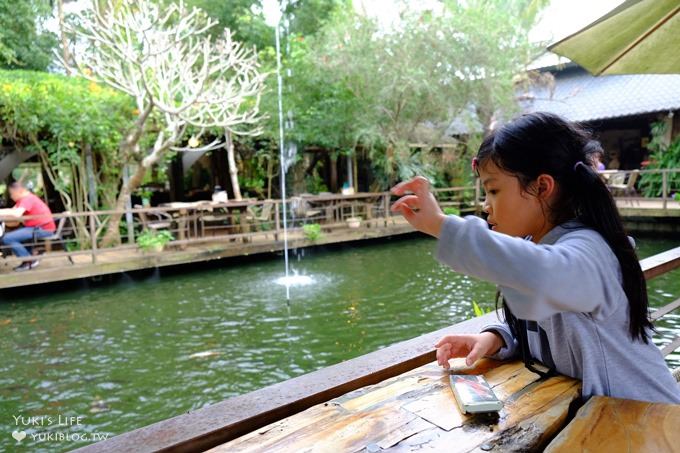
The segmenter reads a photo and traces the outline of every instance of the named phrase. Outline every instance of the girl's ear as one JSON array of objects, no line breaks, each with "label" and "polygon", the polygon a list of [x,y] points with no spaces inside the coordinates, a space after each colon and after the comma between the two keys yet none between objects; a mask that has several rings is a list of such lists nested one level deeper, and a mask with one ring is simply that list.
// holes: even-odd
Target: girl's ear
[{"label": "girl's ear", "polygon": [[556,191],[556,183],[554,179],[551,175],[547,174],[540,174],[536,180],[535,185],[537,197],[546,200],[550,198]]}]

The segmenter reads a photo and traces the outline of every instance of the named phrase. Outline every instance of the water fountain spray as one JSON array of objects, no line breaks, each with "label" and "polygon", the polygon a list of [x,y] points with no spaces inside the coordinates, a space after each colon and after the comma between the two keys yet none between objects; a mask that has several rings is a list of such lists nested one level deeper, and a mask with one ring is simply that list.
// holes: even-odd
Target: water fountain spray
[{"label": "water fountain spray", "polygon": [[280,25],[283,14],[282,9],[276,24],[275,30],[277,69],[278,99],[279,127],[280,155],[280,168],[281,173],[280,180],[282,205],[283,221],[284,251],[286,299],[290,302],[290,290],[289,267],[288,247],[287,224],[286,195],[285,175],[286,171],[284,139],[284,125],[282,95],[282,86],[283,84],[281,70],[280,32]]}]

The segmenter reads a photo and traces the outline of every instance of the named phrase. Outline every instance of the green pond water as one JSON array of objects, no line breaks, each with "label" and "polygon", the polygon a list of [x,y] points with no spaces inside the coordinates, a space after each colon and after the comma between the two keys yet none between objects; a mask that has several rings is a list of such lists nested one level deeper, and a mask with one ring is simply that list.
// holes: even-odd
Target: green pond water
[{"label": "green pond water", "polygon": [[[451,272],[433,260],[434,241],[418,236],[375,243],[304,251],[305,257],[291,256],[292,267],[300,274],[310,276],[313,283],[291,288],[291,302],[286,303],[284,287],[274,282],[283,274],[283,258],[238,261],[180,272],[124,276],[112,284],[94,286],[81,283],[77,288],[23,296],[4,296],[0,304],[0,422],[0,451],[65,451],[98,440],[100,436],[119,434],[375,350],[472,317],[472,300],[487,308],[493,307],[494,285]],[[680,295],[680,273],[672,272],[650,282],[649,293],[653,306],[664,305]],[[643,258],[680,245],[680,240],[638,239],[639,255]],[[669,341],[680,328],[680,314],[671,314],[660,324],[659,345]],[[27,437],[19,443],[11,437],[14,430],[25,430]],[[669,365],[680,366],[680,354],[669,358]]]}]

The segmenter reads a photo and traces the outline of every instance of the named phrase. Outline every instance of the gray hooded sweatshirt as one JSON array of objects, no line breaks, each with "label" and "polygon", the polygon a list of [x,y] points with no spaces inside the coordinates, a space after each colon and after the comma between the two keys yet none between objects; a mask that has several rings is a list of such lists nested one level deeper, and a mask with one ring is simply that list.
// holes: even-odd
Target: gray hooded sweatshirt
[{"label": "gray hooded sweatshirt", "polygon": [[[618,260],[602,236],[594,230],[586,227],[575,219],[555,227],[541,239],[538,244],[490,230],[486,221],[476,216],[446,216],[436,248],[436,258],[457,272],[496,283],[514,315],[521,319],[535,321],[546,332],[552,361],[558,373],[582,380],[582,395],[585,400],[594,394],[620,398],[655,402],[680,403],[680,389],[667,366],[659,349],[650,341],[646,344],[638,340],[633,341],[629,332],[629,304],[622,286],[622,276]],[[501,335],[505,344],[492,358],[503,360],[519,356],[518,342],[506,322],[484,326],[483,331],[495,331]],[[550,357],[542,357],[538,332],[528,331],[530,355],[544,363],[550,363]]]}]

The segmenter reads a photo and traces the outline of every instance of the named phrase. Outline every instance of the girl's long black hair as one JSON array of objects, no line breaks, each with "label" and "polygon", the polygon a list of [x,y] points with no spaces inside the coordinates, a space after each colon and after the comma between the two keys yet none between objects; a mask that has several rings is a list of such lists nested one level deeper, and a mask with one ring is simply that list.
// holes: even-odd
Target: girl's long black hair
[{"label": "girl's long black hair", "polygon": [[[649,338],[646,328],[653,329],[649,316],[646,281],[633,245],[629,240],[613,197],[598,173],[592,168],[588,151],[593,145],[590,133],[577,124],[550,113],[539,112],[524,115],[492,132],[482,143],[477,155],[478,164],[482,165],[489,159],[502,170],[518,178],[522,190],[531,193],[530,185],[543,173],[553,177],[557,184],[557,195],[554,203],[548,207],[548,220],[555,226],[575,217],[588,227],[594,229],[604,238],[619,261],[622,274],[622,285],[629,302],[629,325],[631,337],[647,343]],[[504,306],[506,317],[509,310]]]}]

